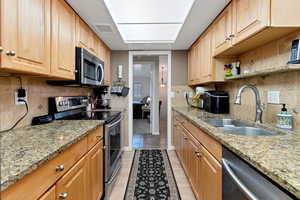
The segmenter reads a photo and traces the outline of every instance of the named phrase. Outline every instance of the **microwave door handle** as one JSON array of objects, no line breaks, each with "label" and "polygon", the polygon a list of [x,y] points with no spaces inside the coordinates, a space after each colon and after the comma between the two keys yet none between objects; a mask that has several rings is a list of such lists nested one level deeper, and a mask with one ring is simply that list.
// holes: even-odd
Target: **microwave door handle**
[{"label": "microwave door handle", "polygon": [[230,166],[229,165],[227,160],[223,158],[222,160],[223,166],[226,171],[230,176],[235,183],[242,191],[250,200],[259,200],[259,198],[249,190],[245,184],[244,186],[244,184],[237,176],[232,170]]},{"label": "microwave door handle", "polygon": [[[103,83],[104,75],[104,70],[101,64],[99,64],[96,70],[96,74],[98,75],[98,73],[97,73],[100,67],[101,72],[101,76],[100,85],[104,84]],[[98,77],[97,76],[97,78],[98,78]],[[98,80],[97,79],[97,81],[98,81]]]}]

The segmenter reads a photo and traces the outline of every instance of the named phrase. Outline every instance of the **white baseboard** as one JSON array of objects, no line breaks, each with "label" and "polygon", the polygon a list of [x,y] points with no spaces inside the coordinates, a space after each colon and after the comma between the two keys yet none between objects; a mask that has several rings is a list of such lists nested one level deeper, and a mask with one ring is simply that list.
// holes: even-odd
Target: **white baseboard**
[{"label": "white baseboard", "polygon": [[133,149],[129,146],[124,146],[123,149],[123,151],[132,151]]},{"label": "white baseboard", "polygon": [[175,150],[175,146],[168,146],[168,150]]},{"label": "white baseboard", "polygon": [[158,132],[152,132],[152,135],[160,135],[160,133]]}]

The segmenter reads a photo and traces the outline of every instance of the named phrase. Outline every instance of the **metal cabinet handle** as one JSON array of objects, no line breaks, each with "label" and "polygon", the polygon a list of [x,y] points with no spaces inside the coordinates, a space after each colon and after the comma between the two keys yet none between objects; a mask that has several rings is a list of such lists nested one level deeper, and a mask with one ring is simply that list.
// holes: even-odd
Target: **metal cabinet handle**
[{"label": "metal cabinet handle", "polygon": [[258,200],[260,199],[256,197],[256,195],[251,192],[242,182],[232,170],[227,160],[223,158],[222,161],[224,168],[229,175],[236,184],[250,200]]},{"label": "metal cabinet handle", "polygon": [[0,53],[4,50],[3,47],[0,46]]},{"label": "metal cabinet handle", "polygon": [[12,50],[11,51],[7,51],[6,54],[8,56],[15,56],[16,54],[16,52]]},{"label": "metal cabinet handle", "polygon": [[195,152],[195,153],[198,158],[202,156],[203,155],[199,152]]},{"label": "metal cabinet handle", "polygon": [[225,37],[227,38],[224,40],[229,41],[231,40],[230,37]]},{"label": "metal cabinet handle", "polygon": [[95,136],[98,138],[102,138],[104,136],[100,134]]},{"label": "metal cabinet handle", "polygon": [[64,169],[64,165],[60,165],[56,167],[56,171],[63,171]]},{"label": "metal cabinet handle", "polygon": [[188,140],[188,138],[186,137],[184,137],[184,140]]},{"label": "metal cabinet handle", "polygon": [[234,34],[230,34],[229,37],[231,38],[236,36]]},{"label": "metal cabinet handle", "polygon": [[58,195],[60,196],[57,196],[61,199],[66,199],[68,197],[68,193],[65,192]]}]

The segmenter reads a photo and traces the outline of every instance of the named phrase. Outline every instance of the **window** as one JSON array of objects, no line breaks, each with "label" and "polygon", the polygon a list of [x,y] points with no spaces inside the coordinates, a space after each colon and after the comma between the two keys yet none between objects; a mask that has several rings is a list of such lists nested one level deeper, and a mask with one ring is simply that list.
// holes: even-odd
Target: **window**
[{"label": "window", "polygon": [[142,83],[138,82],[136,82],[134,83],[133,92],[133,96],[136,98],[141,98],[142,96]]}]

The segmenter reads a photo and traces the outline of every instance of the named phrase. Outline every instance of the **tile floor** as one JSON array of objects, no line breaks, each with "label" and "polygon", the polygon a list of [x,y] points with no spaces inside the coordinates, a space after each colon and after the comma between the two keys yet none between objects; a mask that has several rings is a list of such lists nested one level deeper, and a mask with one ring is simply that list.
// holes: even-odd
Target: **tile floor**
[{"label": "tile floor", "polygon": [[[113,188],[112,193],[108,200],[123,200],[125,193],[131,167],[134,155],[134,151],[126,151],[128,152],[124,152],[122,160],[122,167],[119,175]],[[175,151],[168,151],[169,158],[173,169],[174,174],[182,200],[195,200],[195,197],[193,193],[190,185],[178,159]]]},{"label": "tile floor", "polygon": [[141,120],[135,120],[133,125],[136,127],[134,132],[133,133],[133,148],[166,148],[167,127],[167,120],[160,119],[160,134],[159,136],[153,135],[150,134],[152,133],[148,133],[142,132],[145,130],[143,129],[147,129],[147,124],[145,124],[145,121]]}]

